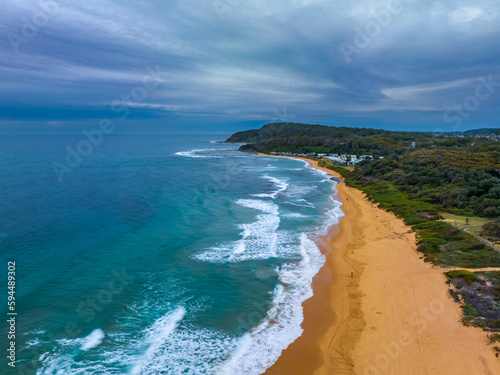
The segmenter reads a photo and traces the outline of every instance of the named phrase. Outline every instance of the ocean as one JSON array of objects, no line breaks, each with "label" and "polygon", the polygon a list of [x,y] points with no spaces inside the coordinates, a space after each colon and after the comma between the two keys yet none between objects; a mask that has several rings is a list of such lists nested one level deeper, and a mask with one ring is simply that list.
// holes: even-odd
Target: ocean
[{"label": "ocean", "polygon": [[[312,295],[311,281],[326,259],[317,246],[320,237],[342,217],[341,203],[333,198],[336,183],[325,173],[308,167],[304,161],[260,156],[238,152],[239,145],[218,143],[227,135],[111,135],[69,165],[66,160],[69,150],[76,150],[84,136],[48,136],[0,137],[0,254],[3,267],[1,312],[7,321],[7,263],[15,262],[16,368],[8,370],[8,360],[4,354],[0,360],[1,374],[246,374],[260,374],[277,360],[282,350],[300,336],[303,317],[301,303]],[[5,322],[0,333],[3,353],[7,352],[7,326]]]}]

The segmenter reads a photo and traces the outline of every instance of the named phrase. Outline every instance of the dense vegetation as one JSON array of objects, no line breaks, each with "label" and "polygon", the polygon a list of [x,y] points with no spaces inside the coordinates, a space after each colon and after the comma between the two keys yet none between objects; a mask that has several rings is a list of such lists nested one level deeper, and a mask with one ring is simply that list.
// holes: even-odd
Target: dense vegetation
[{"label": "dense vegetation", "polygon": [[383,208],[393,212],[405,220],[417,233],[419,250],[423,252],[427,260],[438,264],[471,267],[500,266],[500,254],[469,235],[439,220],[439,213],[444,211],[459,215],[500,218],[500,142],[488,139],[424,133],[392,132],[381,130],[282,123],[266,125],[260,129],[236,133],[227,141],[246,143],[239,150],[259,152],[322,153],[353,154],[358,156],[364,154],[373,155],[374,159],[360,162],[352,172],[347,169],[325,160],[320,160],[321,164],[342,174],[348,184],[363,191]]},{"label": "dense vegetation", "polygon": [[353,174],[356,180],[363,184],[386,181],[396,186],[399,191],[407,194],[409,198],[433,204],[449,212],[466,216],[477,216],[493,218],[500,216],[500,168],[499,151],[491,149],[484,144],[484,147],[464,146],[458,149],[443,148],[438,150],[416,150],[411,153],[402,155],[392,155],[386,158],[360,163]]},{"label": "dense vegetation", "polygon": [[[463,323],[468,326],[475,326],[485,328],[489,330],[498,330],[500,327],[500,272],[496,271],[478,272],[471,272],[464,270],[455,270],[446,273],[450,287],[454,287],[449,291],[457,303],[461,303],[464,315],[462,319]],[[492,341],[500,340],[500,335],[497,334]],[[461,296],[462,301],[458,297]]]},{"label": "dense vegetation", "polygon": [[339,172],[345,179],[347,184],[361,190],[372,200],[378,203],[381,208],[393,212],[404,220],[417,234],[418,248],[424,255],[426,260],[436,264],[474,268],[500,266],[500,254],[477,240],[470,235],[465,233],[445,222],[438,220],[443,207],[429,202],[425,196],[410,194],[392,181],[376,180],[370,181],[359,178],[357,167],[353,172],[325,160],[319,160],[320,165]]},{"label": "dense vegetation", "polygon": [[500,238],[500,219],[495,220],[497,221],[491,223],[487,223],[482,226],[483,231],[486,235],[495,237]]},{"label": "dense vegetation", "polygon": [[465,131],[464,134],[478,134],[489,133],[497,135],[500,135],[500,129],[482,128],[480,129],[476,129]]},{"label": "dense vegetation", "polygon": [[277,138],[301,137],[303,136],[311,138],[319,137],[324,138],[347,138],[355,136],[366,137],[364,136],[387,134],[392,133],[384,130],[361,128],[337,127],[332,127],[321,125],[314,125],[294,123],[271,123],[261,127],[263,128],[237,132],[225,141],[229,143],[255,143]]}]

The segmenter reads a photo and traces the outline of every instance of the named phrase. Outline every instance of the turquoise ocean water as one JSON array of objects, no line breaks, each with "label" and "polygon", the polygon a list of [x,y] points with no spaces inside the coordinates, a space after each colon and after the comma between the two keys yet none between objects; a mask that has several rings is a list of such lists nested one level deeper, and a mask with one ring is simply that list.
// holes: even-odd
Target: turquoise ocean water
[{"label": "turquoise ocean water", "polygon": [[[7,315],[7,261],[16,261],[16,369],[8,369],[6,355],[0,358],[0,374],[259,374],[275,362],[281,352],[301,334],[302,311],[301,303],[312,295],[311,280],[325,261],[316,244],[317,238],[341,219],[340,202],[334,200],[335,184],[327,174],[306,167],[303,161],[251,155],[237,152],[238,145],[215,143],[227,137],[219,135],[165,135],[161,136],[109,136],[60,181],[53,170],[53,161],[64,162],[68,146],[75,148],[83,136],[0,137],[0,258],[4,269],[2,315]],[[4,322],[0,331],[3,354],[7,352],[7,326]]]}]

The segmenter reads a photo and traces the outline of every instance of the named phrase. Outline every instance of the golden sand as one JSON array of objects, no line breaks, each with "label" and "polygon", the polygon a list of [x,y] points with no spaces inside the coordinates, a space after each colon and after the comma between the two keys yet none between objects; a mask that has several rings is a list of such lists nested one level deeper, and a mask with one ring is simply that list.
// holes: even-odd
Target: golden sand
[{"label": "golden sand", "polygon": [[[486,334],[480,328],[466,327],[461,324],[461,311],[459,305],[451,299],[442,269],[424,262],[416,250],[415,236],[405,224],[391,213],[381,210],[367,200],[362,192],[340,183],[337,188],[345,215],[338,228],[334,228],[324,240],[325,244],[322,249],[327,255],[326,263],[313,282],[314,296],[304,303],[304,333],[284,351],[278,361],[265,372],[272,375],[346,374],[369,375],[382,374],[407,375],[434,374],[439,375],[454,374],[474,375],[485,374],[500,374],[500,358],[496,358]],[[313,166],[340,177],[330,170],[319,167],[316,162],[312,162]]]}]

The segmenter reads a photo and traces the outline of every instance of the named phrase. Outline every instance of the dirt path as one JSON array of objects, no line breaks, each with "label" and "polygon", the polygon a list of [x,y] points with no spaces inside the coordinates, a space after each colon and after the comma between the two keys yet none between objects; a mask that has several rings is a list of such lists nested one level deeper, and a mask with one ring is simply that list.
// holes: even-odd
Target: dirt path
[{"label": "dirt path", "polygon": [[479,226],[466,226],[458,229],[463,232],[473,236],[480,241],[494,250],[500,253],[500,250],[493,245],[486,241],[480,237],[468,231],[466,231],[467,229],[477,227],[481,227]]}]

